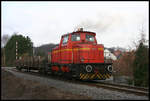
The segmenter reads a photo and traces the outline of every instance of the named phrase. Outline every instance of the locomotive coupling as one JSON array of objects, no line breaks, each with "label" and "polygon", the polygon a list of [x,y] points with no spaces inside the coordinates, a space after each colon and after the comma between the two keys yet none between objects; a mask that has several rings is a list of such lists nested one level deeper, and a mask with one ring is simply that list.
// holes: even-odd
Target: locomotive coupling
[{"label": "locomotive coupling", "polygon": [[87,65],[85,69],[86,69],[87,72],[91,72],[93,68],[91,65]]},{"label": "locomotive coupling", "polygon": [[112,73],[113,69],[112,65],[108,65],[107,69],[110,73],[111,71]]}]

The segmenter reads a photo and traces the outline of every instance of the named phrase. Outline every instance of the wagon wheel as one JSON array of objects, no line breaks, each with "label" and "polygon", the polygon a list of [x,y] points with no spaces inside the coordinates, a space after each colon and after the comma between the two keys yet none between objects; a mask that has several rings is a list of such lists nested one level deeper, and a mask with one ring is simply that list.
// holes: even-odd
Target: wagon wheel
[{"label": "wagon wheel", "polygon": [[16,66],[17,70],[21,71],[22,69],[22,67],[17,66],[17,68]]},{"label": "wagon wheel", "polygon": [[42,68],[39,68],[38,71],[41,75],[42,72]]}]

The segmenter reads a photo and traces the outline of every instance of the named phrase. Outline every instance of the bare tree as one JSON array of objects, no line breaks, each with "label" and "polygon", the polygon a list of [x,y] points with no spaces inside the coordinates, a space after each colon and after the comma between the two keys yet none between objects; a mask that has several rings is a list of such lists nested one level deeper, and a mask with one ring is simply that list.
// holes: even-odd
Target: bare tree
[{"label": "bare tree", "polygon": [[7,43],[10,37],[8,34],[4,34],[2,37],[1,42],[1,49],[3,46],[3,51],[2,49],[3,53],[3,57],[2,55],[3,62],[2,64],[3,64],[4,67],[5,65],[5,46]]},{"label": "bare tree", "polygon": [[137,40],[131,40],[132,44],[130,45],[128,45],[128,47],[129,51],[136,50],[138,47],[140,43],[147,44],[149,46],[148,42],[149,44],[149,40],[146,39],[146,28],[143,23],[142,25],[141,23],[141,27],[139,29],[138,38],[135,39]]},{"label": "bare tree", "polygon": [[2,43],[2,47],[4,47],[8,41],[10,37],[8,34],[4,34],[2,37],[1,41]]},{"label": "bare tree", "polygon": [[145,43],[149,41],[145,39],[147,38],[144,37],[146,37],[145,32],[143,27],[142,25],[142,29],[140,31],[140,38],[139,43],[147,44]]}]

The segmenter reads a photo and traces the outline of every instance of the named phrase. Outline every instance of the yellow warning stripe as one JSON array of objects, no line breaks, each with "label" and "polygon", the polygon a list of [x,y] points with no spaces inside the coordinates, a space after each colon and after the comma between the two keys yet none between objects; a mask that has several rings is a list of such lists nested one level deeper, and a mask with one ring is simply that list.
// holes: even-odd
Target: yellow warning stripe
[{"label": "yellow warning stripe", "polygon": [[102,78],[97,74],[97,76],[100,80]]},{"label": "yellow warning stripe", "polygon": [[108,77],[105,73],[105,78],[109,78]]},{"label": "yellow warning stripe", "polygon": [[91,77],[91,79],[93,79],[95,75],[94,73]]},{"label": "yellow warning stripe", "polygon": [[89,75],[89,74],[87,74],[86,77],[87,80]]},{"label": "yellow warning stripe", "polygon": [[84,78],[82,79],[86,79],[88,74],[85,74]]},{"label": "yellow warning stripe", "polygon": [[86,74],[80,73],[80,79],[84,79],[82,80],[87,79],[93,79],[95,76],[99,78],[100,79],[110,78],[111,75],[107,74],[100,74],[102,73],[94,74]]},{"label": "yellow warning stripe", "polygon": [[82,73],[80,73],[80,78],[82,75]]},{"label": "yellow warning stripe", "polygon": [[84,79],[85,75],[84,73],[81,78],[82,79]]},{"label": "yellow warning stripe", "polygon": [[110,75],[106,74],[107,78],[109,78],[109,76]]},{"label": "yellow warning stripe", "polygon": [[81,80],[83,76],[84,78],[84,74],[83,73],[80,77]]},{"label": "yellow warning stripe", "polygon": [[72,49],[63,49],[59,50],[60,52],[67,51],[72,51]]},{"label": "yellow warning stripe", "polygon": [[89,74],[88,73],[87,79],[89,79],[91,75]]},{"label": "yellow warning stripe", "polygon": [[53,53],[61,52],[66,51],[70,51],[75,50],[73,51],[82,50],[90,50],[90,48],[77,48],[73,49],[62,49],[53,51]]},{"label": "yellow warning stripe", "polygon": [[102,75],[104,76],[102,77],[107,78],[105,74]]},{"label": "yellow warning stripe", "polygon": [[105,49],[103,48],[98,48],[99,51],[100,49],[100,51]]},{"label": "yellow warning stripe", "polygon": [[85,76],[85,75],[84,73],[82,76],[82,80]]},{"label": "yellow warning stripe", "polygon": [[112,76],[108,74],[107,73],[108,77],[109,78]]},{"label": "yellow warning stripe", "polygon": [[106,74],[104,74],[106,79],[107,78],[108,78]]},{"label": "yellow warning stripe", "polygon": [[[62,49],[53,51],[53,53],[62,52],[66,51],[70,51],[75,50],[73,51],[84,50],[90,50],[90,48],[76,48],[72,49]],[[105,49],[101,48],[98,48],[99,51],[100,49],[100,51]]]},{"label": "yellow warning stripe", "polygon": [[104,78],[100,73],[99,73],[102,78]]}]

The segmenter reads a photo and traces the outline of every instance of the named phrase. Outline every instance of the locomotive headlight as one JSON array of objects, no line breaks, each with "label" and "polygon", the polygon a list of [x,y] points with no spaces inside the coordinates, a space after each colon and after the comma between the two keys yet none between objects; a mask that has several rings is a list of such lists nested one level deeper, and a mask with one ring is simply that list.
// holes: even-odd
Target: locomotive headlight
[{"label": "locomotive headlight", "polygon": [[93,68],[92,67],[91,65],[87,65],[85,69],[86,69],[87,72],[91,72]]},{"label": "locomotive headlight", "polygon": [[111,72],[113,71],[113,69],[112,65],[109,65],[107,68],[108,71]]}]

